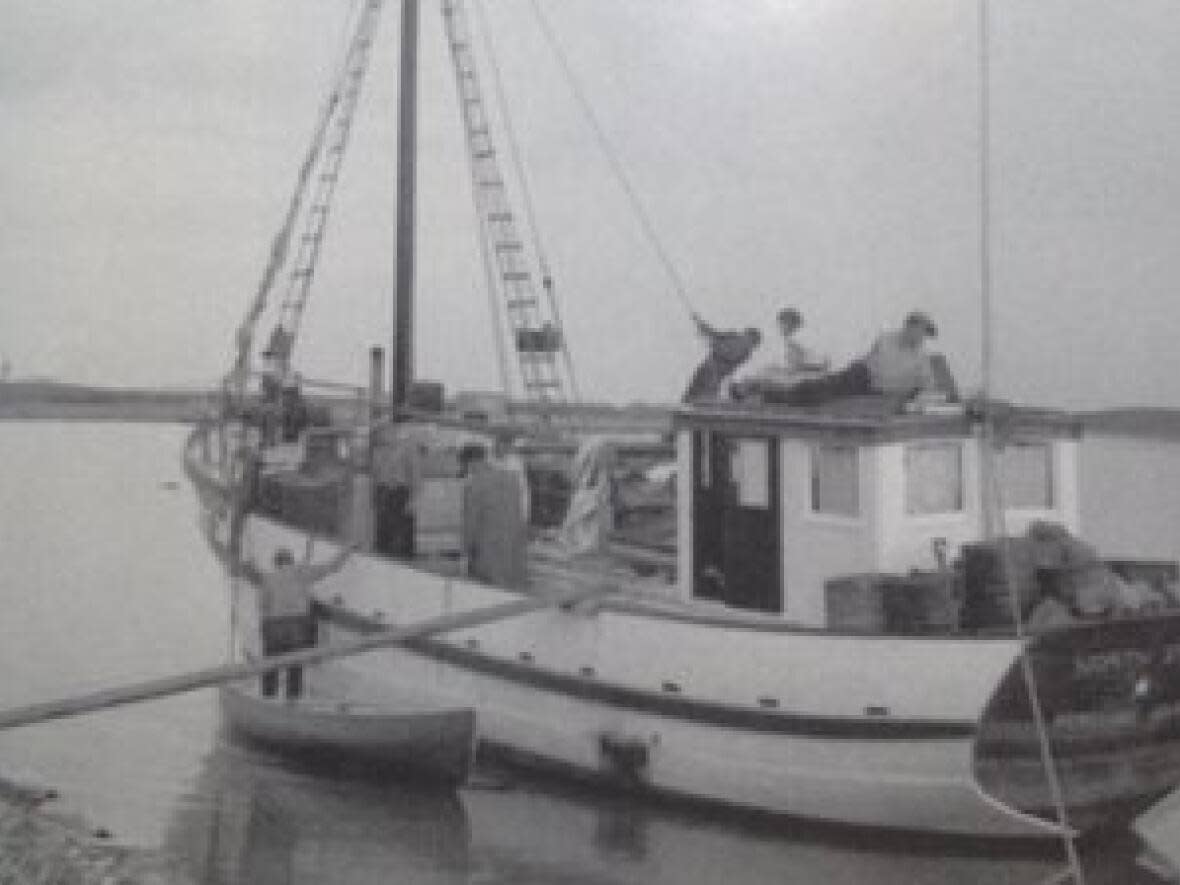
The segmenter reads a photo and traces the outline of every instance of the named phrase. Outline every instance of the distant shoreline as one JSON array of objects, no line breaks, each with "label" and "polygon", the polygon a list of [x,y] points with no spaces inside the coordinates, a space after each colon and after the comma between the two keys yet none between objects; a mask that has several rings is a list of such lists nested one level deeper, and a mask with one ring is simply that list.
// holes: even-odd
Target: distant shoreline
[{"label": "distant shoreline", "polygon": [[1150,439],[1180,441],[1180,409],[1156,407],[1129,407],[1098,410],[1079,414],[1085,428],[1091,433],[1116,435]]},{"label": "distant shoreline", "polygon": [[[215,413],[218,392],[210,390],[182,390],[96,387],[50,381],[11,381],[0,384],[0,421],[96,421],[174,423],[195,423]],[[1180,440],[1180,408],[1146,407],[1122,407],[1078,412],[1077,416],[1088,432],[1167,440]],[[661,409],[645,405],[637,411],[649,420]]]},{"label": "distant shoreline", "polygon": [[0,420],[47,420],[194,423],[211,414],[215,401],[215,392],[202,390],[165,390],[94,387],[49,381],[11,381],[0,384]]},{"label": "distant shoreline", "polygon": [[118,403],[0,403],[0,421],[66,421],[89,422],[164,423],[194,424],[210,413],[202,406],[182,404],[178,405],[128,402]]}]

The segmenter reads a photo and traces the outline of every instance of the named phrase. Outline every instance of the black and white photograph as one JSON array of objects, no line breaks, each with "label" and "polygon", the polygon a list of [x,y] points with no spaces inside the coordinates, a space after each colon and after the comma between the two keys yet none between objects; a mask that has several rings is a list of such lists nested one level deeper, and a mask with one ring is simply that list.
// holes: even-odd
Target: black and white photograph
[{"label": "black and white photograph", "polygon": [[1180,2],[1161,0],[0,0],[0,884],[19,885],[1163,885],[1180,879]]}]

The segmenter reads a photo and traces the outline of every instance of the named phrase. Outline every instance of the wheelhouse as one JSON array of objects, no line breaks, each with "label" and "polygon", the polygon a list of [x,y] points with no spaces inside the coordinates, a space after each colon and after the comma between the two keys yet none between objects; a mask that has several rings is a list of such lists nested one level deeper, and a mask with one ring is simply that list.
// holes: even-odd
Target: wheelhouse
[{"label": "wheelhouse", "polygon": [[[960,410],[935,414],[839,413],[719,404],[677,411],[674,421],[678,462],[678,592],[685,601],[711,600],[730,607],[776,614],[805,626],[838,628],[857,625],[840,593],[860,576],[903,575],[935,585],[949,574],[948,563],[960,556],[965,545],[981,541],[989,534],[1020,534],[1036,519],[1057,523],[1073,534],[1079,530],[1077,466],[1080,424],[1065,413],[1025,410],[1010,412],[996,436],[1001,443],[996,459],[986,459],[983,426]],[[984,498],[987,489],[994,489],[994,511]],[[987,512],[997,512],[993,526],[984,525]]]}]

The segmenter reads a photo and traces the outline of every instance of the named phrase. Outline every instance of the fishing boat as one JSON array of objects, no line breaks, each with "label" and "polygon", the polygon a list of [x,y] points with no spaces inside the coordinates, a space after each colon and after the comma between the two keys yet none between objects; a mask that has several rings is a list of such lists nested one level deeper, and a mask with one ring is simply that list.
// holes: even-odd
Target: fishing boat
[{"label": "fishing boat", "polygon": [[262,697],[252,685],[230,684],[219,687],[221,709],[226,722],[236,734],[285,754],[318,761],[360,766],[367,776],[383,772],[459,784],[467,778],[474,742],[474,710],[467,709],[394,709],[312,696],[293,700]]},{"label": "fishing boat", "polygon": [[[1180,783],[1180,618],[1174,562],[1086,563],[1141,589],[1142,604],[1027,626],[1043,582],[1068,564],[1037,559],[1045,530],[1073,540],[1080,534],[1078,464],[1082,426],[1071,414],[1047,409],[1000,408],[990,400],[906,411],[873,397],[816,409],[722,402],[676,408],[671,417],[676,466],[674,582],[592,558],[563,558],[553,544],[534,544],[525,586],[495,587],[465,575],[446,540],[446,519],[435,522],[444,540],[410,558],[361,551],[316,590],[325,641],[346,641],[396,625],[500,604],[525,595],[558,596],[578,587],[599,592],[588,602],[543,609],[325,664],[320,676],[333,696],[392,706],[422,698],[477,710],[479,746],[517,762],[619,787],[775,814],[877,828],[966,836],[1066,837],[1126,822]],[[186,466],[204,501],[204,528],[217,551],[237,551],[246,574],[263,571],[279,548],[297,549],[312,532],[321,557],[331,556],[371,522],[367,462],[371,427],[385,417],[427,428],[441,449],[486,430],[425,413],[412,394],[413,164],[417,2],[404,0],[398,265],[390,408],[306,431],[288,444],[259,446],[248,415],[199,428],[186,448]],[[505,264],[498,275],[521,310],[514,333],[528,392],[561,390],[561,328],[533,313],[545,294],[519,295],[528,273]],[[474,168],[484,171],[494,156],[477,92],[464,91],[463,117]],[[461,90],[478,85],[461,29],[463,3],[442,2]],[[512,219],[500,193],[478,205],[495,255],[516,256],[497,232]],[[454,501],[460,480],[443,470],[423,480],[425,497]],[[244,496],[244,463],[261,464],[262,495]]]}]

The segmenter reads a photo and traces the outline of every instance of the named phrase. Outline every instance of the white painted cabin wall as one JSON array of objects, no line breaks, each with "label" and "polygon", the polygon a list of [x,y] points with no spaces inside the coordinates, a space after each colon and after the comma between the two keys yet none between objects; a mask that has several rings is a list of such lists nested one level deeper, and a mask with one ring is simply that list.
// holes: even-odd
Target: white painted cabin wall
[{"label": "white painted cabin wall", "polygon": [[1056,511],[1066,527],[1076,534],[1080,534],[1082,530],[1080,500],[1080,439],[1059,440],[1055,446],[1055,481],[1059,491]]},{"label": "white painted cabin wall", "polygon": [[1078,440],[1071,439],[1053,441],[1053,475],[1054,507],[1050,509],[1006,509],[1003,530],[1006,535],[1016,535],[1024,533],[1030,523],[1039,520],[1059,523],[1075,535],[1081,535],[1079,491],[1079,458],[1080,444]]},{"label": "white painted cabin wall", "polygon": [[935,539],[946,538],[948,559],[955,559],[963,543],[979,540],[982,536],[980,467],[980,447],[973,438],[949,438],[945,439],[922,439],[922,443],[953,443],[961,446],[963,474],[963,511],[939,514],[911,514],[907,512],[905,453],[909,442],[892,443],[876,447],[881,483],[881,507],[876,516],[880,541],[877,561],[873,570],[894,573],[905,573],[915,568],[927,570],[937,568],[934,552]]},{"label": "white painted cabin wall", "polygon": [[877,465],[870,448],[862,449],[859,460],[860,516],[854,519],[811,513],[811,444],[803,440],[780,438],[781,546],[783,570],[784,618],[810,626],[823,626],[826,622],[825,581],[835,576],[874,570],[876,546],[871,515],[877,506]]},{"label": "white painted cabin wall", "polygon": [[[862,573],[905,573],[913,569],[936,569],[935,540],[945,539],[948,560],[956,559],[963,544],[983,539],[982,438],[972,437],[924,438],[920,441],[956,443],[962,447],[963,483],[963,510],[954,513],[913,515],[907,512],[905,458],[907,442],[866,445],[859,449],[860,514],[856,519],[815,514],[811,509],[811,442],[780,436],[779,455],[783,618],[812,627],[826,625],[825,582],[834,577]],[[1033,520],[1060,522],[1074,534],[1079,534],[1078,440],[1053,440],[1054,508],[1007,509],[1002,530],[1009,535],[1022,534]],[[678,597],[687,602],[692,601],[693,551],[692,498],[693,492],[692,431],[684,428],[677,433],[677,487]]]},{"label": "white painted cabin wall", "polygon": [[[959,442],[963,447],[963,512],[934,515],[913,515],[906,512],[905,442],[877,447],[881,508],[878,514],[879,558],[874,570],[904,574],[912,569],[934,569],[937,565],[934,555],[934,540],[946,538],[948,560],[957,557],[964,543],[981,541],[984,537],[984,494],[982,478],[983,441],[975,436],[958,440],[948,438],[945,442]],[[1076,535],[1079,531],[1078,470],[1078,442],[1074,440],[1054,440],[1053,445],[1054,508],[1006,509],[1001,530],[1004,535],[1022,535],[1032,521],[1042,520],[1060,523]]]}]

